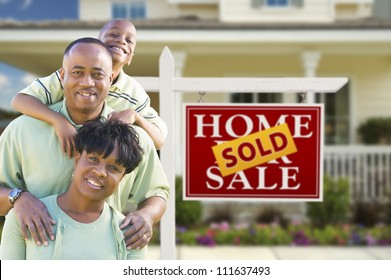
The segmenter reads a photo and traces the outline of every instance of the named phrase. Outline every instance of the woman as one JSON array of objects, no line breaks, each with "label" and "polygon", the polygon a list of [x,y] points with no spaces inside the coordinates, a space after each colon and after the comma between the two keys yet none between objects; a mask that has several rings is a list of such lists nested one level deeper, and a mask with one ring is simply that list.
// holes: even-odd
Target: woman
[{"label": "woman", "polygon": [[136,168],[141,160],[143,151],[139,145],[138,136],[131,126],[118,121],[112,120],[105,121],[95,120],[86,124],[79,130],[75,141],[76,151],[74,172],[69,187],[64,194],[50,196],[42,199],[56,223],[55,228],[56,236],[55,241],[50,241],[42,246],[37,246],[32,238],[25,240],[22,235],[13,208],[7,215],[3,230],[0,251],[0,259],[89,259],[109,260],[120,259],[145,259],[146,249],[138,250],[126,250],[123,234],[119,227],[124,216],[105,202],[106,198],[115,193],[122,178]]}]

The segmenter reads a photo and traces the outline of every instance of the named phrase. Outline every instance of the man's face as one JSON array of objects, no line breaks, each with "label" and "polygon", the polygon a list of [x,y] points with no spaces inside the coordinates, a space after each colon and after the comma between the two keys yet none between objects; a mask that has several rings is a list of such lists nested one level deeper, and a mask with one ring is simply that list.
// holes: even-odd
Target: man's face
[{"label": "man's face", "polygon": [[99,39],[108,46],[111,51],[112,55],[113,63],[122,67],[127,64],[131,62],[136,44],[136,30],[133,24],[126,20],[112,20],[102,29],[99,35]]},{"label": "man's face", "polygon": [[109,88],[112,81],[112,61],[108,52],[101,46],[94,44],[80,43],[72,48],[69,54],[64,56],[63,65],[61,72],[61,79],[67,104],[67,108],[70,114],[96,114],[101,112],[104,101],[108,94]]}]

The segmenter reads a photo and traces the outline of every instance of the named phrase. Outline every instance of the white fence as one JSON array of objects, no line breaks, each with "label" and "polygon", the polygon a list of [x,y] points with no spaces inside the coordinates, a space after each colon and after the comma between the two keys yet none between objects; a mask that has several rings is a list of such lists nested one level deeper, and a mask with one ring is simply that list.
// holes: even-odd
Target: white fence
[{"label": "white fence", "polygon": [[313,100],[313,93],[334,93],[347,83],[347,78],[185,78],[175,77],[174,59],[169,49],[166,47],[162,52],[159,62],[159,77],[135,77],[147,91],[154,92],[159,92],[160,115],[166,121],[168,128],[168,134],[163,148],[160,152],[161,160],[171,186],[171,198],[168,202],[166,211],[161,222],[161,259],[176,259],[175,228],[175,160],[182,156],[178,153],[179,147],[175,147],[176,137],[180,137],[175,130],[175,126],[176,118],[181,118],[181,110],[177,107],[174,94],[187,91],[196,92],[219,93],[230,92],[258,92],[277,93],[286,92],[307,94],[308,100]]},{"label": "white fence", "polygon": [[346,178],[349,180],[350,192],[352,202],[359,200],[366,201],[374,200],[378,202],[386,201],[390,199],[391,183],[391,146],[326,146],[324,150],[324,173],[336,179],[341,178]]}]

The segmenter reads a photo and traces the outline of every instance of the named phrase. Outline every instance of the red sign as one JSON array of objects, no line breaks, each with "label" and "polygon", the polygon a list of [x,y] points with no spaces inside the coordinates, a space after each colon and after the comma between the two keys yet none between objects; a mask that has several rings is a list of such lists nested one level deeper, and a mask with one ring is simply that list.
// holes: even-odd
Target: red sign
[{"label": "red sign", "polygon": [[264,104],[260,105],[208,104],[186,104],[185,109],[185,118],[186,122],[185,137],[184,199],[191,200],[244,200],[266,200],[270,201],[279,200],[322,201],[323,163],[323,104]]}]

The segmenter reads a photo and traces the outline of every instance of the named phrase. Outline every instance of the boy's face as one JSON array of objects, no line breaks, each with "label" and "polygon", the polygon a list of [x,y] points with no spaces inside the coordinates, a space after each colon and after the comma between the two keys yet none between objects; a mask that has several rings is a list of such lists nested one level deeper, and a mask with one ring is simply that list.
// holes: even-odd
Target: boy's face
[{"label": "boy's face", "polygon": [[73,47],[68,55],[64,56],[63,65],[61,72],[61,79],[68,110],[72,118],[72,114],[94,114],[101,111],[104,101],[108,94],[110,85],[112,81],[112,63],[110,55],[103,47],[96,44],[91,44],[81,43]]},{"label": "boy's face", "polygon": [[114,193],[125,173],[125,167],[117,163],[118,153],[118,146],[113,151],[109,156],[105,158],[101,155],[97,153],[91,153],[87,154],[84,150],[81,154],[77,154],[75,158],[75,166],[73,179],[81,195],[86,198],[92,201],[102,201]]},{"label": "boy's face", "polygon": [[116,66],[120,65],[122,67],[126,65],[126,64],[130,64],[133,56],[136,44],[136,30],[133,24],[127,20],[112,20],[102,29],[99,35],[99,39],[108,46],[112,54],[113,62]]}]

